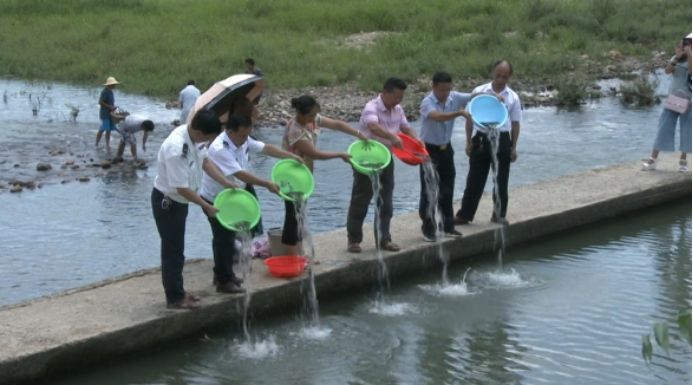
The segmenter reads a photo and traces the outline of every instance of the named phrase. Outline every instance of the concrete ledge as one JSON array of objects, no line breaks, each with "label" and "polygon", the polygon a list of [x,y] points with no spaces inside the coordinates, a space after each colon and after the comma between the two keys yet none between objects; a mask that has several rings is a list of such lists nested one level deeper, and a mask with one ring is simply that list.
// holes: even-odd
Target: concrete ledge
[{"label": "concrete ledge", "polygon": [[[215,294],[211,284],[212,264],[211,260],[197,260],[186,264],[185,277],[187,289],[203,297],[204,307],[195,311],[172,311],[165,308],[159,270],[150,269],[56,295],[0,308],[0,385],[37,380],[49,375],[80,367],[86,364],[144,349],[221,325],[239,325],[242,297]],[[636,210],[691,196],[691,174],[672,171],[641,172],[634,162],[517,188],[511,191],[508,245],[526,242]],[[346,230],[341,229],[315,236],[316,255],[322,263],[316,267],[316,284],[320,300],[355,289],[370,287],[376,283],[377,260],[372,240],[364,241],[364,253],[356,255],[346,253]],[[420,273],[440,265],[437,254],[438,245],[421,241],[420,222],[415,212],[396,217],[392,223],[393,236],[403,249],[397,253],[386,253],[385,257],[392,281],[402,276]],[[284,280],[270,278],[260,261],[253,261],[254,272],[247,283],[252,289],[252,306],[255,316],[271,312],[296,311],[300,302],[300,286],[306,277]],[[495,226],[487,222],[491,212],[491,199],[485,195],[474,224],[460,227],[465,237],[445,240],[443,245],[452,261],[492,251]],[[675,170],[676,159],[670,156],[657,163],[662,170]],[[372,227],[366,226],[364,234],[372,234]]]}]

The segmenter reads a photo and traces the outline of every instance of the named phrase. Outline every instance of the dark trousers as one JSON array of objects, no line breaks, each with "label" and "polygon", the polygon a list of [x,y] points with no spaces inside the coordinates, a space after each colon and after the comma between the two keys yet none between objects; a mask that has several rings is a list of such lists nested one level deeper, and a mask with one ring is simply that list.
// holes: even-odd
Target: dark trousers
[{"label": "dark trousers", "polygon": [[[469,163],[469,171],[467,177],[465,190],[462,199],[461,208],[456,214],[459,218],[470,221],[474,219],[475,214],[486,183],[489,171],[493,165],[491,155],[491,144],[487,136],[481,133],[477,133],[472,140],[472,148]],[[500,201],[500,217],[505,219],[508,203],[508,185],[510,166],[511,142],[510,133],[506,132],[500,133],[499,142],[497,153],[498,159],[498,175],[497,184]],[[494,203],[496,198],[494,193],[493,197]]]},{"label": "dark trousers", "polygon": [[[255,237],[263,234],[263,229],[262,218],[260,218],[257,225],[250,230],[251,237]],[[249,184],[246,184],[245,189],[245,190],[249,192],[257,199],[258,197],[253,185]]]},{"label": "dark trousers", "polygon": [[302,229],[299,229],[299,226],[296,213],[295,204],[291,201],[285,200],[285,217],[282,232],[282,243],[288,245],[295,245],[302,240],[301,233]]},{"label": "dark trousers", "polygon": [[[347,230],[349,242],[360,243],[363,239],[362,227],[374,192],[370,177],[354,170],[352,192],[347,221]],[[379,174],[380,190],[380,196],[375,200],[380,212],[379,219],[379,225],[381,238],[381,242],[391,241],[390,227],[390,223],[393,213],[392,201],[394,186],[394,160]]]},{"label": "dark trousers", "polygon": [[[437,145],[433,145],[427,143],[426,147],[434,167],[438,175],[439,182],[437,194],[438,206],[442,215],[443,231],[449,231],[454,230],[453,203],[454,183],[456,175],[456,171],[454,163],[454,151],[450,144],[443,146]],[[435,214],[429,210],[429,200],[424,172],[423,164],[420,168],[420,175],[421,189],[419,207],[419,214],[423,222],[423,230],[425,234],[435,234],[436,230],[436,221]]]},{"label": "dark trousers", "polygon": [[167,197],[157,189],[152,189],[151,200],[153,214],[161,241],[161,264],[162,280],[168,305],[183,300],[185,295],[182,271],[185,263],[184,248],[185,227],[188,210],[188,205],[176,202]]},{"label": "dark trousers", "polygon": [[224,284],[231,281],[234,276],[233,267],[233,262],[236,255],[236,250],[235,245],[236,233],[222,226],[216,218],[210,218],[205,214],[210,224],[213,236],[212,241],[212,246],[214,262],[213,272],[217,283]]}]

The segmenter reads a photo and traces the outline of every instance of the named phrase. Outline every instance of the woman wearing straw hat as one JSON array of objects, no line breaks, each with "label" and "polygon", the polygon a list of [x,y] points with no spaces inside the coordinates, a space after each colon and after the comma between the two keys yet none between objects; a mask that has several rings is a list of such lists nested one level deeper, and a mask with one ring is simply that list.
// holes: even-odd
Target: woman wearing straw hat
[{"label": "woman wearing straw hat", "polygon": [[98,147],[102,135],[105,131],[106,150],[110,153],[110,132],[116,129],[115,125],[110,114],[116,110],[116,109],[113,91],[119,83],[114,77],[108,77],[99,98],[99,103],[100,107],[99,116],[101,121],[101,125],[98,131],[96,139],[96,147]]}]

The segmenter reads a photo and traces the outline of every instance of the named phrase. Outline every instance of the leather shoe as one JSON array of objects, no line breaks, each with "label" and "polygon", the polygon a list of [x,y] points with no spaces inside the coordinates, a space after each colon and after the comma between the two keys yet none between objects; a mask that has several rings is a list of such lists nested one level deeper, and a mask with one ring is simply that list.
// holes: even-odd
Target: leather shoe
[{"label": "leather shoe", "polygon": [[235,294],[245,293],[245,289],[230,281],[226,283],[222,284],[217,284],[216,287],[216,292],[218,293]]},{"label": "leather shoe", "polygon": [[471,221],[471,220],[464,219],[460,217],[456,216],[455,216],[454,220],[454,224],[457,225],[466,225],[472,222]]},{"label": "leather shoe", "polygon": [[396,252],[400,251],[400,246],[391,241],[385,241],[381,243],[380,248],[387,251]]}]

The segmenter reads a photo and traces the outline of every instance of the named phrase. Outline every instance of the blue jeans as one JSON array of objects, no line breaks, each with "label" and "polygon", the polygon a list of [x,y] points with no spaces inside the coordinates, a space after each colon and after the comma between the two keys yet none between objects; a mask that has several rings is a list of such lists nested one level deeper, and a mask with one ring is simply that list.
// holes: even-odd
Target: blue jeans
[{"label": "blue jeans", "polygon": [[691,109],[689,105],[688,110],[682,114],[666,109],[663,109],[658,125],[658,130],[654,145],[654,150],[671,152],[675,151],[675,141],[676,123],[678,119],[680,135],[679,146],[679,151],[687,153],[691,153]]}]

